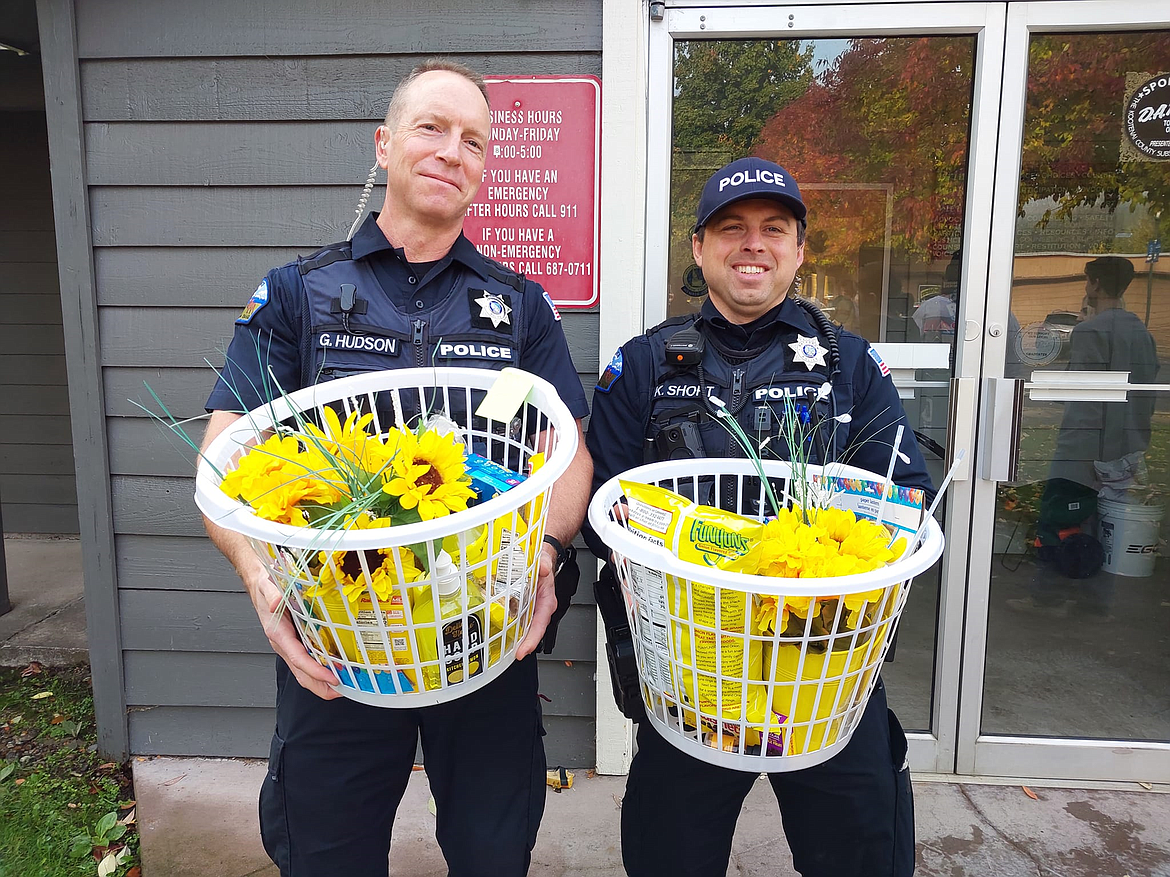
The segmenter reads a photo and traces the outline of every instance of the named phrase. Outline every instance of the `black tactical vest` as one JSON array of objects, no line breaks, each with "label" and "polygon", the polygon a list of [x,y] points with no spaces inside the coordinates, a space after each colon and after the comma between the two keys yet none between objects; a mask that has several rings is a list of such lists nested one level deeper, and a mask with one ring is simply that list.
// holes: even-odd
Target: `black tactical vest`
[{"label": "black tactical vest", "polygon": [[[812,335],[792,329],[777,332],[768,346],[758,350],[737,351],[720,343],[717,330],[695,315],[671,319],[647,332],[654,369],[650,391],[650,415],[645,448],[645,461],[702,456],[719,457],[744,457],[746,452],[714,415],[715,404],[704,400],[704,392],[722,401],[764,459],[792,459],[784,438],[783,419],[787,409],[800,418],[814,438],[807,448],[807,462],[818,463],[835,458],[848,428],[835,429],[829,419],[835,415],[831,394],[848,400],[852,395],[844,385],[849,378],[837,372],[831,392],[824,385],[830,382],[832,361],[823,332]],[[678,365],[676,355],[667,351],[670,338],[696,324],[704,345],[699,365]],[[799,360],[801,351],[790,348],[802,336],[816,340],[810,349],[823,348],[825,364],[807,364]],[[821,420],[826,422],[814,432],[810,427]]]},{"label": "black tactical vest", "polygon": [[527,330],[523,317],[524,277],[490,264],[487,280],[471,270],[459,268],[446,272],[453,279],[445,290],[437,286],[424,294],[428,306],[411,315],[403,314],[382,288],[368,263],[352,259],[349,242],[331,246],[297,264],[305,287],[308,338],[302,340],[303,386],[361,372],[395,368],[454,365],[499,369],[518,365]]}]

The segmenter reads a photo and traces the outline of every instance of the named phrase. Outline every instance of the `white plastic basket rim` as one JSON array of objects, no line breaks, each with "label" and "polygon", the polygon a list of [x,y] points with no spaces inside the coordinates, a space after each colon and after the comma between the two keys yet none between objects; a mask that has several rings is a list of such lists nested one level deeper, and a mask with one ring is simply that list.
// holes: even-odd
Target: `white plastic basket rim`
[{"label": "white plastic basket rim", "polygon": [[547,418],[558,438],[544,465],[520,484],[491,499],[462,511],[428,521],[368,530],[334,530],[294,526],[265,520],[243,503],[228,496],[219,487],[220,480],[210,464],[223,471],[232,455],[260,432],[299,413],[342,399],[393,390],[442,390],[444,386],[487,391],[501,375],[496,370],[441,366],[430,368],[396,369],[359,374],[303,388],[248,412],[218,435],[201,457],[196,473],[195,502],[203,515],[217,525],[264,542],[294,548],[318,550],[364,550],[411,545],[477,527],[532,502],[566,471],[578,447],[578,430],[575,420],[551,383],[532,374],[533,387],[526,399]]},{"label": "white plastic basket rim", "polygon": [[[815,596],[859,593],[914,578],[935,563],[942,554],[945,543],[941,529],[933,518],[928,521],[922,541],[914,552],[880,569],[841,577],[785,579],[726,571],[681,560],[669,550],[635,536],[625,527],[610,518],[611,507],[624,496],[619,481],[655,483],[672,480],[683,482],[697,478],[726,475],[759,476],[755,464],[746,458],[702,458],[657,462],[630,469],[606,481],[596,492],[588,507],[588,521],[601,539],[611,550],[627,559],[685,579],[772,596]],[[812,472],[832,477],[850,477],[882,481],[882,476],[860,468],[837,463],[824,467],[808,466]],[[764,473],[771,478],[787,478],[791,471],[791,465],[786,461],[764,460]],[[695,472],[696,462],[705,467],[703,472]]]}]

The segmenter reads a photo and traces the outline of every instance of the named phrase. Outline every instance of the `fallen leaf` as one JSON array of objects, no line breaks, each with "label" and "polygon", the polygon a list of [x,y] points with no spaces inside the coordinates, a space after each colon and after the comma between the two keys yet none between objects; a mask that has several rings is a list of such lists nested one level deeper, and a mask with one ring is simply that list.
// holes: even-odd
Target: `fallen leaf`
[{"label": "fallen leaf", "polygon": [[109,877],[117,870],[118,864],[117,855],[114,853],[107,853],[98,864],[97,871],[98,877]]},{"label": "fallen leaf", "polygon": [[98,766],[99,771],[100,770],[112,769],[118,766],[115,762],[108,762]]},{"label": "fallen leaf", "polygon": [[141,866],[135,865],[127,871],[125,877],[142,877]]},{"label": "fallen leaf", "polygon": [[33,661],[21,671],[21,678],[28,678],[35,675],[39,675],[43,669],[41,662]]},{"label": "fallen leaf", "polygon": [[162,783],[163,786],[170,786],[178,782],[187,776],[183,774],[170,779]]},{"label": "fallen leaf", "polygon": [[22,715],[17,715],[9,720],[9,723],[13,725],[18,724],[22,721],[23,717]]},{"label": "fallen leaf", "polygon": [[589,778],[595,778],[597,775],[596,770],[592,769],[586,770],[586,776]]},{"label": "fallen leaf", "polygon": [[25,783],[26,780],[23,778],[19,778],[14,781],[14,785],[19,786]]},{"label": "fallen leaf", "polygon": [[53,697],[53,693],[50,691],[44,691],[36,694],[31,697],[31,700],[39,700],[51,697]]},{"label": "fallen leaf", "polygon": [[132,799],[119,805],[119,809],[125,809],[133,807],[136,805],[136,800]]},{"label": "fallen leaf", "polygon": [[1152,783],[1144,782],[1139,780],[1139,785],[1143,788],[1148,791],[1152,791],[1153,787]]},{"label": "fallen leaf", "polygon": [[68,803],[67,806],[68,809],[76,809],[78,808],[78,804],[74,803]]},{"label": "fallen leaf", "polygon": [[1039,800],[1039,796],[1028,787],[1026,786],[1021,786],[1021,788],[1026,795],[1033,800]]},{"label": "fallen leaf", "polygon": [[54,714],[50,722],[51,725],[59,725],[64,721],[64,717],[60,714]]},{"label": "fallen leaf", "polygon": [[135,822],[136,814],[136,809],[132,809],[124,816],[117,820],[117,824],[126,825],[130,825]]}]

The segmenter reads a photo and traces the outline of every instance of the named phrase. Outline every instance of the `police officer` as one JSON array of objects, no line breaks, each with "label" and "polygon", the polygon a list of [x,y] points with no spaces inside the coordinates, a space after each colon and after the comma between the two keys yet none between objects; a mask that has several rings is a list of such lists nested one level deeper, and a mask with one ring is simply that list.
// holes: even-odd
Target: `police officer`
[{"label": "police officer", "polygon": [[[377,163],[389,176],[383,210],[370,216],[351,239],[269,272],[238,318],[225,369],[207,404],[210,417],[205,444],[246,411],[274,394],[355,372],[434,364],[467,365],[495,369],[515,365],[550,379],[578,420],[588,412],[554,303],[540,286],[483,257],[462,233],[464,216],[482,181],[491,125],[486,88],[480,75],[460,65],[432,60],[415,69],[398,87],[375,137]],[[458,700],[424,709],[379,709],[338,697],[334,672],[313,661],[300,642],[287,615],[273,619],[281,595],[243,538],[207,522],[210,536],[239,572],[277,658],[277,727],[260,800],[262,841],[284,877],[386,877],[393,818],[408,781],[420,735],[430,787],[437,804],[436,834],[452,875],[525,875],[544,805],[545,765],[535,659],[519,660],[491,685]],[[557,605],[552,576],[583,517],[592,465],[583,444],[550,502],[532,625],[516,654],[522,659],[536,648]]]},{"label": "police officer", "polygon": [[[787,295],[804,253],[807,212],[796,183],[782,167],[758,158],[743,158],[714,173],[701,192],[692,242],[694,258],[708,285],[709,297],[698,314],[670,319],[622,346],[599,379],[587,442],[595,461],[594,488],[621,471],[655,460],[694,456],[742,456],[726,430],[714,421],[709,395],[724,401],[749,436],[783,452],[780,415],[791,404],[808,424],[823,423],[809,449],[812,463],[835,459],[884,473],[897,426],[907,421],[887,367],[864,339],[831,324],[814,307]],[[806,877],[879,877],[912,874],[914,861],[913,819],[905,737],[887,702],[880,679],[848,747],[830,761],[806,770],[770,775],[797,870]],[[690,757],[663,740],[648,722],[641,722],[621,813],[623,860],[631,877],[667,874],[712,877],[725,875],[737,816],[757,774],[720,768]],[[930,479],[909,427],[901,444],[909,462],[898,462],[896,483],[930,489]],[[587,527],[587,538],[598,557],[608,558],[607,549]]]}]

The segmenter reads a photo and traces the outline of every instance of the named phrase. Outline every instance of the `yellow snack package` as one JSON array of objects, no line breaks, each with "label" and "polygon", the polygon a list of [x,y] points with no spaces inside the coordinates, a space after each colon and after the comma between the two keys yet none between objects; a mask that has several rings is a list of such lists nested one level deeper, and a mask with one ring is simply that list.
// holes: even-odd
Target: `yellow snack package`
[{"label": "yellow snack package", "polygon": [[[698,707],[701,712],[734,721],[763,722],[768,706],[762,675],[763,643],[752,639],[752,597],[744,591],[666,575],[667,607],[671,620],[670,661],[678,665],[675,677],[681,679],[680,701]],[[620,483],[628,502],[628,528],[641,537],[666,548],[682,560],[710,568],[746,553],[763,526],[753,519],[698,504],[659,486],[624,481]],[[745,679],[747,685],[746,712],[743,708]],[[694,714],[686,714],[688,722],[695,724]]]}]

